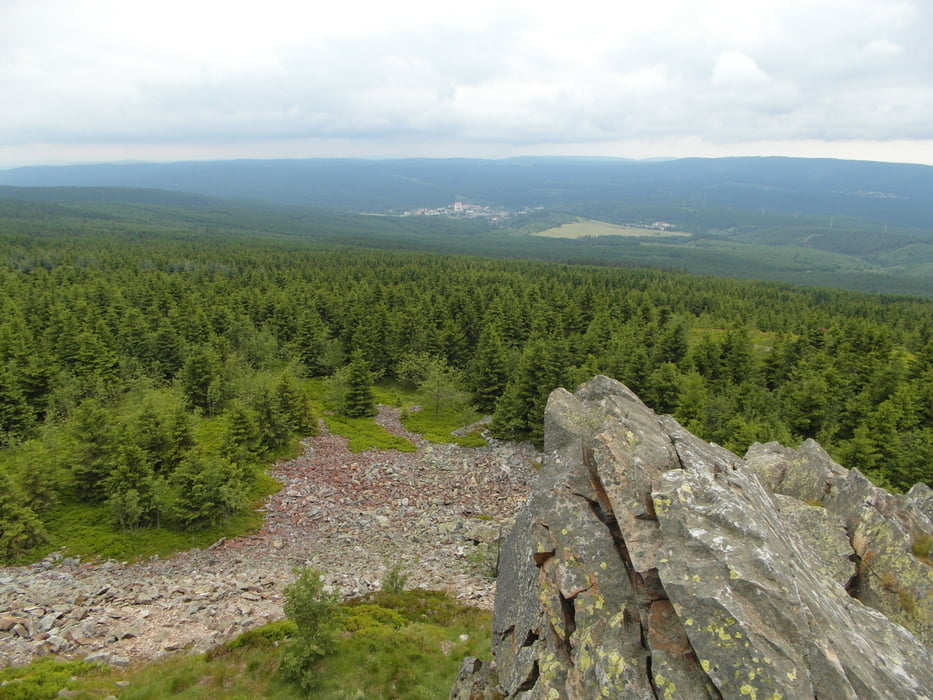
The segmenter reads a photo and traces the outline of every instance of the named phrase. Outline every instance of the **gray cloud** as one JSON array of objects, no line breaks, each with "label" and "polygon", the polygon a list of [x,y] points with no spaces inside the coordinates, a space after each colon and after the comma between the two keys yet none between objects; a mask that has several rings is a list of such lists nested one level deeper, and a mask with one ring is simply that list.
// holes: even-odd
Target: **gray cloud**
[{"label": "gray cloud", "polygon": [[603,3],[494,3],[447,13],[435,3],[398,4],[394,15],[356,1],[334,12],[286,0],[272,0],[267,4],[175,1],[150,7],[104,0],[39,0],[0,6],[0,147],[26,149],[31,144],[229,144],[331,139],[418,143],[499,144],[506,147],[694,141],[713,145],[810,140],[933,140],[933,47],[926,37],[933,26],[933,12],[923,0],[824,0],[747,3],[730,0],[661,0],[648,8],[606,10]]}]

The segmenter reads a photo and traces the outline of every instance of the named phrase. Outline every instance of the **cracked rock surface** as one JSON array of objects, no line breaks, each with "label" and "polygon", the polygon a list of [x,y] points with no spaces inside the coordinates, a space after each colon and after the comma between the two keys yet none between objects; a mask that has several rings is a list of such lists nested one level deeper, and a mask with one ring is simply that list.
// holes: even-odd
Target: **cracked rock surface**
[{"label": "cracked rock surface", "polygon": [[[775,445],[757,446],[747,461],[719,447],[697,439],[669,417],[655,415],[625,385],[598,376],[573,394],[561,389],[551,394],[545,418],[545,461],[537,483],[504,543],[493,619],[493,663],[467,659],[450,697],[460,700],[490,698],[755,698],[762,700],[797,698],[925,698],[933,696],[933,655],[925,642],[929,628],[924,599],[929,600],[930,562],[911,554],[910,543],[933,529],[918,496],[892,496],[832,462],[814,442],[792,451]],[[884,609],[877,589],[894,588],[898,573],[887,576],[879,561],[910,578],[884,604],[904,603],[898,611]]]}]

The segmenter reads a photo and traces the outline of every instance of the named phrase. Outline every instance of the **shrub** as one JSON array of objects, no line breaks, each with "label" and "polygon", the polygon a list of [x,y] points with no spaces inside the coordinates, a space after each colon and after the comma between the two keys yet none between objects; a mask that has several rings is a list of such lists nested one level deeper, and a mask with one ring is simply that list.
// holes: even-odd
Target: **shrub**
[{"label": "shrub", "polygon": [[381,582],[381,586],[382,590],[392,593],[400,593],[404,591],[408,580],[408,574],[402,565],[398,564],[389,570]]},{"label": "shrub", "polygon": [[293,620],[286,619],[273,622],[263,626],[249,630],[224,644],[213,648],[206,653],[206,660],[211,661],[217,659],[236,649],[254,649],[272,646],[281,641],[295,636],[298,630],[297,625]]},{"label": "shrub", "polygon": [[320,572],[309,568],[296,568],[296,580],[284,588],[286,600],[284,611],[288,618],[294,621],[297,631],[287,648],[283,657],[281,668],[284,677],[299,686],[304,693],[311,694],[318,682],[315,667],[318,661],[333,650],[340,625],[341,612],[336,595],[324,593]]},{"label": "shrub", "polygon": [[50,700],[61,696],[60,691],[65,690],[81,676],[86,675],[96,670],[98,666],[81,661],[62,661],[53,657],[47,657],[38,660],[25,667],[11,667],[0,670],[0,696],[6,700]]}]

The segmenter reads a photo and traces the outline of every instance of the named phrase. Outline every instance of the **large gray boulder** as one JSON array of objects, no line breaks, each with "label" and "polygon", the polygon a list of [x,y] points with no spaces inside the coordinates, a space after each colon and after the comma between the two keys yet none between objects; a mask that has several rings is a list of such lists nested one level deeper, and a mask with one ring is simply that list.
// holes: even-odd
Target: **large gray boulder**
[{"label": "large gray boulder", "polygon": [[[830,510],[831,485],[853,474],[827,463],[815,442],[792,454],[770,447],[768,471],[760,475],[734,454],[696,438],[669,417],[657,416],[626,387],[605,377],[597,377],[572,394],[560,389],[551,394],[545,418],[545,461],[535,489],[503,545],[493,624],[493,664],[468,660],[451,695],[456,698],[859,698],[933,698],[933,655],[917,636],[852,596],[843,586],[858,578],[859,555],[850,543],[851,525],[864,515],[839,493],[839,510]],[[858,498],[874,498],[899,524],[898,508],[860,490]],[[805,463],[805,475],[790,475],[792,461]],[[907,518],[912,528],[922,527],[914,509]],[[773,490],[784,484],[791,495],[776,496]],[[895,547],[892,535],[878,541]]]}]

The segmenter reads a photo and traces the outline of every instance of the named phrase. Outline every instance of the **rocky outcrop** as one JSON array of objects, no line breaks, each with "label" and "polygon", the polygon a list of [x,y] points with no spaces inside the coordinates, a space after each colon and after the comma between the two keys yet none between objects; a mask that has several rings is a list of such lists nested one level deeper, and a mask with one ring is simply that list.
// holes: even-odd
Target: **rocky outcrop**
[{"label": "rocky outcrop", "polygon": [[[895,495],[875,486],[857,470],[847,470],[835,463],[817,443],[809,439],[796,451],[773,443],[752,445],[745,457],[746,462],[777,495],[779,502],[792,495],[810,505],[802,507],[821,516],[822,526],[815,522],[806,526],[791,517],[790,522],[804,541],[818,554],[822,563],[835,565],[834,579],[862,602],[882,612],[891,620],[906,627],[928,646],[933,646],[933,569],[929,550],[933,540],[930,513],[929,487],[918,483],[907,495]],[[839,557],[845,552],[841,542],[835,546],[836,556],[830,553],[831,541],[838,541],[840,528],[844,529],[851,567],[840,566]]]},{"label": "rocky outcrop", "polygon": [[[896,497],[876,489],[859,474],[834,464],[815,442],[791,451],[776,445],[756,446],[746,461],[717,446],[699,440],[670,418],[656,415],[622,384],[599,376],[572,395],[563,389],[552,392],[545,417],[545,460],[537,484],[503,545],[493,624],[493,664],[467,659],[451,698],[923,698],[933,696],[933,655],[923,642],[928,630],[929,562],[913,554],[909,543],[932,529],[915,496]],[[901,571],[910,573],[898,616],[885,608],[893,599],[882,594],[889,569],[897,581]],[[911,624],[912,632],[892,620]]]}]

